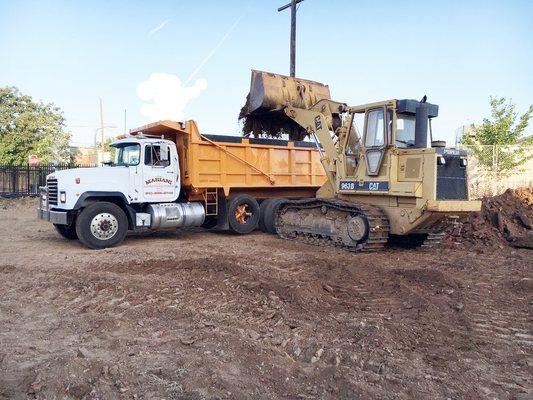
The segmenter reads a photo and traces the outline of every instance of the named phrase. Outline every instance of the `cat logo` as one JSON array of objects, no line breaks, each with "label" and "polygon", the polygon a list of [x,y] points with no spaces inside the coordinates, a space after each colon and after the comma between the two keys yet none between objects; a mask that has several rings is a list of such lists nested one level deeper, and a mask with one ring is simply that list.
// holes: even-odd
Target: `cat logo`
[{"label": "cat logo", "polygon": [[322,122],[320,116],[317,115],[315,118],[315,128],[317,131],[321,129],[322,129]]}]

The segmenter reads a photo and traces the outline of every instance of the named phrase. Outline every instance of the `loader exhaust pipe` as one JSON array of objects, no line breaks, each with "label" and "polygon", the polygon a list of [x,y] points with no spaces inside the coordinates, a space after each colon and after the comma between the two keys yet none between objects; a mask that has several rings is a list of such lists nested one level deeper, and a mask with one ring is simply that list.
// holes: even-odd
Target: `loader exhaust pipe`
[{"label": "loader exhaust pipe", "polygon": [[427,103],[423,102],[424,103],[420,103],[416,109],[415,126],[415,148],[426,148],[427,146],[428,129],[429,113],[429,108]]}]

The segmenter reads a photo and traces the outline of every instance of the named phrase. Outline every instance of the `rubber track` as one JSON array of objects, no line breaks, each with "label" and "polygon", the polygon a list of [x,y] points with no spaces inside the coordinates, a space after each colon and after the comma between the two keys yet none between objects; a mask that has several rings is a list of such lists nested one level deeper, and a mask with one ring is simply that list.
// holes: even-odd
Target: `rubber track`
[{"label": "rubber track", "polygon": [[[281,238],[289,240],[297,240],[311,245],[335,247],[354,252],[373,252],[383,250],[387,245],[390,226],[388,219],[384,212],[379,207],[364,204],[348,202],[337,200],[313,199],[305,200],[290,200],[283,203],[278,210],[276,217],[276,230]],[[363,243],[359,243],[355,246],[348,246],[343,243],[337,238],[325,235],[317,234],[311,234],[307,232],[290,230],[289,232],[283,232],[283,226],[278,224],[279,218],[282,212],[288,208],[307,209],[317,208],[324,206],[349,213],[359,212],[365,216],[369,223],[369,236]]]}]

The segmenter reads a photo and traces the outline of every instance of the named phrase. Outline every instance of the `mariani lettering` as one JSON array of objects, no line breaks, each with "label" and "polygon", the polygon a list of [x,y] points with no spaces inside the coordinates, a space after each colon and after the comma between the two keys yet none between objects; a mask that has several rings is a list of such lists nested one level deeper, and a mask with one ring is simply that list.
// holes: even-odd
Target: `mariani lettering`
[{"label": "mariani lettering", "polygon": [[152,178],[145,181],[145,184],[148,185],[155,183],[162,183],[170,185],[172,185],[172,180],[161,177],[154,177],[156,178]]}]

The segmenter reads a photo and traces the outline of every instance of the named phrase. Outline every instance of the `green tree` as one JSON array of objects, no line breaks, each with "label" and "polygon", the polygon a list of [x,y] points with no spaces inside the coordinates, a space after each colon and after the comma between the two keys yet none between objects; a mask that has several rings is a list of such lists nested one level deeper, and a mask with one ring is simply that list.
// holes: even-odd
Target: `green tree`
[{"label": "green tree", "polygon": [[533,151],[526,145],[533,145],[533,136],[523,138],[523,134],[533,114],[533,105],[520,117],[517,112],[515,104],[503,97],[490,97],[489,101],[491,109],[491,118],[483,118],[482,124],[473,127],[473,134],[463,136],[461,143],[469,146],[482,167],[489,170],[498,172],[503,175],[509,174],[513,170],[518,168],[533,157]]},{"label": "green tree", "polygon": [[65,120],[61,110],[50,103],[36,102],[30,96],[22,94],[16,87],[1,87],[0,92],[0,163],[21,165],[27,163],[29,154],[36,154],[39,158],[40,164],[68,162],[70,158],[69,149],[70,134],[65,131]]},{"label": "green tree", "polygon": [[99,151],[102,151],[109,154],[110,160],[113,161],[115,157],[116,149],[116,148],[111,146],[112,143],[116,141],[116,138],[106,138],[103,143],[103,146],[100,140],[97,144]]}]

